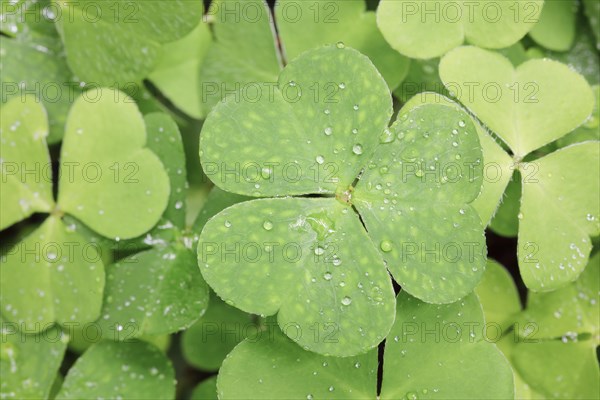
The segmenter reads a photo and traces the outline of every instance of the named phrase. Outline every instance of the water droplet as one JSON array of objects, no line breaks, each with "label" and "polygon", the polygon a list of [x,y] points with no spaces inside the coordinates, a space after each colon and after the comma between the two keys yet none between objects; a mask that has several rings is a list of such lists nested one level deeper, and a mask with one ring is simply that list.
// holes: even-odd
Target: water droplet
[{"label": "water droplet", "polygon": [[393,134],[389,129],[385,129],[383,133],[381,135],[379,139],[380,143],[390,143],[394,141],[395,139],[394,135]]},{"label": "water droplet", "polygon": [[183,202],[181,201],[177,201],[175,204],[175,208],[179,210],[180,209],[183,207]]},{"label": "water droplet", "polygon": [[333,133],[333,129],[330,127],[326,127],[328,128],[325,128],[324,132],[326,136],[329,136]]},{"label": "water droplet", "polygon": [[524,217],[523,213],[519,213],[517,216],[517,217],[519,220],[523,219],[523,215]]},{"label": "water droplet", "polygon": [[337,42],[336,46],[338,49],[342,49],[345,48],[345,44],[343,42],[339,41],[340,42]]},{"label": "water droplet", "polygon": [[466,125],[465,121],[461,120],[458,123],[459,127],[464,128]]},{"label": "water droplet", "polygon": [[292,80],[293,81],[289,81],[289,86],[294,87],[296,86],[296,82]]},{"label": "water droplet", "polygon": [[356,362],[354,365],[355,368],[360,368],[361,365],[360,362]]},{"label": "water droplet", "polygon": [[224,223],[224,225],[226,228],[230,228],[232,225],[230,221],[226,220]]},{"label": "water droplet", "polygon": [[594,221],[595,219],[594,215],[590,214],[587,214],[586,218],[588,222],[589,221]]},{"label": "water droplet", "polygon": [[355,144],[353,147],[353,153],[357,155],[361,155],[363,153],[363,149],[361,144]]},{"label": "water droplet", "polygon": [[323,156],[321,155],[320,155],[316,157],[316,162],[319,164],[323,164],[325,160]]},{"label": "water droplet", "polygon": [[338,87],[343,90],[346,88],[345,82],[344,84],[343,82],[339,84]]},{"label": "water droplet", "polygon": [[352,131],[353,134],[358,134],[358,129],[357,128],[353,128]]},{"label": "water droplet", "polygon": [[313,396],[312,394],[308,394],[306,397],[307,400],[313,400]]},{"label": "water droplet", "polygon": [[359,105],[357,104],[356,103],[353,107],[354,110],[357,111],[359,110]]},{"label": "water droplet", "polygon": [[386,252],[390,252],[392,249],[392,244],[390,241],[386,240],[385,240],[380,243],[380,247],[382,251]]},{"label": "water droplet", "polygon": [[314,253],[317,255],[321,255],[324,254],[325,250],[322,247],[318,246],[314,249]]},{"label": "water droplet", "polygon": [[346,296],[341,300],[341,303],[345,306],[347,306],[351,304],[352,300],[350,297]]},{"label": "water droplet", "polygon": [[271,221],[267,220],[266,219],[263,223],[263,228],[268,231],[272,230],[273,226],[273,223]]},{"label": "water droplet", "polygon": [[332,279],[332,274],[330,272],[326,272],[323,276],[324,279],[328,281]]}]

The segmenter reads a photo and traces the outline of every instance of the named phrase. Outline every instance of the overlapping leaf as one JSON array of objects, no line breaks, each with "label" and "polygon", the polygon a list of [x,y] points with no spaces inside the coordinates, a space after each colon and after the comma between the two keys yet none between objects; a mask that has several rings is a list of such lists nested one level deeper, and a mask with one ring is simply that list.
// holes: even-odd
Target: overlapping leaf
[{"label": "overlapping leaf", "polygon": [[[462,47],[447,54],[441,61],[440,74],[445,84],[452,87],[455,95],[486,125],[506,143],[512,152],[515,165],[519,170],[523,189],[519,216],[519,264],[524,281],[530,289],[538,291],[554,290],[576,279],[586,264],[591,248],[589,236],[597,236],[599,229],[599,153],[598,142],[588,142],[574,145],[530,162],[522,162],[523,157],[570,132],[589,118],[594,105],[593,93],[583,77],[558,62],[547,60],[531,60],[513,68],[509,61],[500,55],[473,47]],[[493,98],[485,88],[497,87]],[[498,199],[488,198],[489,204],[497,204]],[[468,87],[473,80],[480,85]],[[548,215],[548,206],[554,211]]]},{"label": "overlapping leaf", "polygon": [[497,49],[507,47],[520,40],[537,23],[544,4],[543,0],[506,2],[495,2],[488,0],[473,2],[466,1],[446,2],[438,0],[423,2],[415,2],[407,0],[381,0],[377,10],[377,23],[383,35],[391,46],[402,54],[415,58],[428,59],[440,56],[466,41],[480,47]]}]

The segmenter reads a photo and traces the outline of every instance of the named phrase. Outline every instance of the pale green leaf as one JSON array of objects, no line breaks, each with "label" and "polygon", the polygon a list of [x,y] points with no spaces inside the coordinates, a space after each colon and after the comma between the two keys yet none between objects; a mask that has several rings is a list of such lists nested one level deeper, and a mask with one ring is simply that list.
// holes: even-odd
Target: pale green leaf
[{"label": "pale green leaf", "polygon": [[[59,207],[64,211],[78,218],[99,234],[113,238],[131,238],[146,232],[157,222],[167,205],[169,194],[169,179],[158,157],[146,147],[146,130],[143,119],[132,99],[121,92],[108,89],[95,89],[87,92],[87,96],[78,98],[71,109],[61,151],[61,165],[63,172],[59,178]],[[98,100],[94,102],[86,100],[91,98]]]},{"label": "pale green leaf", "polygon": [[564,148],[530,163],[525,163],[522,167],[522,178],[523,192],[520,211],[518,253],[521,275],[528,288],[535,291],[548,291],[556,289],[576,279],[585,267],[592,247],[590,237],[600,234],[600,147],[598,142],[585,142]]},{"label": "pale green leaf", "polygon": [[545,2],[537,24],[532,29],[529,34],[533,40],[546,48],[557,51],[566,51],[570,49],[575,38],[576,26],[576,16],[578,9],[578,4],[576,0],[550,0]]},{"label": "pale green leaf", "polygon": [[20,324],[29,331],[40,332],[50,328],[54,321],[63,324],[75,321],[81,324],[96,320],[100,312],[105,278],[103,264],[101,260],[98,247],[88,242],[77,232],[70,229],[56,216],[50,216],[41,226],[7,253],[2,259],[2,279],[0,283],[0,297],[3,315],[9,320]]},{"label": "pale green leaf", "polygon": [[440,65],[440,75],[447,88],[486,125],[508,145],[516,157],[520,159],[531,152],[563,136],[583,123],[592,112],[594,101],[593,93],[585,79],[565,65],[551,60],[530,60],[514,68],[508,59],[496,53],[471,46],[455,49],[442,58]]},{"label": "pale green leaf", "polygon": [[462,1],[450,2],[435,0],[424,2],[416,2],[409,0],[381,0],[377,10],[377,23],[383,35],[394,49],[412,58],[426,59],[440,56],[466,41],[481,47],[497,49],[507,47],[520,40],[536,23],[542,10],[543,0],[519,0],[512,2],[485,0],[477,2]]},{"label": "pale green leaf", "polygon": [[0,163],[2,183],[2,189],[0,193],[0,230],[4,229],[36,212],[50,212],[54,206],[54,201],[52,191],[52,171],[50,157],[46,144],[46,137],[48,133],[48,125],[46,113],[43,106],[32,96],[28,96],[23,99],[15,98],[0,108]]},{"label": "pale green leaf", "polygon": [[205,117],[206,111],[201,103],[202,97],[199,71],[205,56],[211,44],[211,35],[207,23],[201,22],[194,30],[181,39],[163,46],[157,60],[157,65],[148,77],[169,100],[178,108],[192,117],[199,119]]}]

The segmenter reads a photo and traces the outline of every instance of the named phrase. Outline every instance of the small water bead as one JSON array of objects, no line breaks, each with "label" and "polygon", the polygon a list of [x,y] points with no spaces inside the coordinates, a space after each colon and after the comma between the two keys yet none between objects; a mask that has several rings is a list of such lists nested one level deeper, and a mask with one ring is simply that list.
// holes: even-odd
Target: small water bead
[{"label": "small water bead", "polygon": [[353,109],[356,111],[360,110],[359,109],[359,105],[357,104],[353,106]]},{"label": "small water bead", "polygon": [[360,362],[356,362],[354,365],[355,368],[360,368],[361,365]]},{"label": "small water bead", "polygon": [[345,44],[344,43],[340,41],[341,42],[337,42],[336,46],[338,49],[342,49],[345,48]]},{"label": "small water bead", "polygon": [[344,90],[346,87],[345,83],[341,82],[343,83],[341,83],[337,86],[342,90]]},{"label": "small water bead", "polygon": [[329,109],[325,109],[324,112],[326,115],[330,115],[331,111]]},{"label": "small water bead", "polygon": [[313,400],[313,396],[312,394],[308,394],[306,397],[307,400]]},{"label": "small water bead", "polygon": [[333,264],[334,266],[338,266],[341,265],[342,261],[338,258],[334,258],[336,259],[333,259]]},{"label": "small water bead", "polygon": [[461,120],[458,123],[459,127],[464,128],[466,125],[465,121]]},{"label": "small water bead", "polygon": [[452,132],[453,135],[458,135],[458,130],[457,129],[453,129]]},{"label": "small water bead", "polygon": [[289,81],[289,86],[294,87],[297,85],[295,81],[291,80],[293,81]]},{"label": "small water bead", "polygon": [[357,155],[361,155],[363,153],[363,149],[361,144],[355,144],[353,147],[353,153]]},{"label": "small water bead", "polygon": [[595,219],[594,215],[590,214],[587,214],[586,218],[588,222],[589,220],[590,222],[595,220]]},{"label": "small water bead", "polygon": [[326,136],[329,136],[333,133],[333,129],[330,127],[326,127],[328,128],[325,128],[324,132]]},{"label": "small water bead", "polygon": [[325,250],[322,247],[318,246],[317,246],[314,251],[314,252],[316,255],[320,255],[324,254]]},{"label": "small water bead", "polygon": [[354,128],[351,132],[354,134],[358,134],[358,129]]},{"label": "small water bead", "polygon": [[271,221],[267,220],[266,219],[263,223],[263,228],[268,231],[272,230],[273,226],[273,223]]},{"label": "small water bead", "polygon": [[380,243],[380,247],[382,251],[386,252],[390,252],[392,249],[392,244],[390,241],[386,240],[385,240]]},{"label": "small water bead", "polygon": [[324,279],[328,281],[332,279],[332,274],[330,272],[326,272],[323,277]]},{"label": "small water bead", "polygon": [[352,300],[350,297],[346,296],[341,300],[341,303],[345,306],[349,306],[351,304]]},{"label": "small water bead", "polygon": [[336,389],[332,386],[330,386],[329,389],[330,392],[332,392]]},{"label": "small water bead", "polygon": [[316,162],[321,165],[322,164],[323,164],[325,160],[323,156],[321,155],[320,155],[316,157]]},{"label": "small water bead", "polygon": [[230,228],[232,225],[230,221],[226,220],[224,223],[224,225],[226,228]]},{"label": "small water bead", "polygon": [[452,142],[452,146],[454,147],[458,147],[458,143],[456,142]]}]

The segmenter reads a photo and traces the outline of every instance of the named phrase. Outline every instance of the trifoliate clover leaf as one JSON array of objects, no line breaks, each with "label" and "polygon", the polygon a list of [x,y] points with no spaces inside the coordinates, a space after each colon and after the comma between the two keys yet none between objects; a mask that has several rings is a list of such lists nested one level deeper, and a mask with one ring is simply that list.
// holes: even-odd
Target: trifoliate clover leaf
[{"label": "trifoliate clover leaf", "polygon": [[[65,352],[68,337],[55,327],[42,334],[35,335],[18,332],[19,325],[5,321],[1,316],[0,321],[2,335],[0,345],[0,371],[2,378],[0,385],[0,397],[5,398],[48,398],[53,384],[55,380]],[[41,364],[45,368],[40,368]]]},{"label": "trifoliate clover leaf", "polygon": [[153,69],[156,64],[162,45],[179,39],[191,32],[201,19],[203,2],[175,0],[167,3],[163,2],[136,0],[123,3],[96,2],[92,0],[77,1],[69,0],[63,0],[56,2],[60,7],[62,17],[56,21],[65,47],[69,66],[82,80],[105,86],[122,85],[141,82]]},{"label": "trifoliate clover leaf", "polygon": [[[365,11],[365,0],[319,0],[311,2],[277,1],[274,17],[265,2],[261,0],[249,0],[241,3],[236,0],[217,0],[212,2],[207,15],[214,25],[214,43],[208,52],[201,70],[202,94],[208,110],[227,95],[234,95],[239,98],[256,99],[272,91],[283,64],[283,59],[291,60],[303,52],[315,47],[342,42],[359,50],[368,56],[381,72],[391,88],[395,88],[405,76],[409,61],[398,54],[389,47],[376,28],[373,12]],[[335,85],[330,84],[323,87],[303,88],[306,95],[311,89],[315,96],[333,97],[340,89]],[[276,28],[280,35],[282,55],[279,51],[274,34]]]},{"label": "trifoliate clover leaf", "polygon": [[[544,4],[543,0],[506,2],[496,2],[488,0],[473,2],[464,1],[448,2],[438,0],[423,2],[415,2],[407,0],[381,0],[377,10],[377,23],[383,35],[390,45],[402,54],[412,58],[427,59],[437,57],[462,44],[466,41],[480,47],[496,49],[507,47],[517,42],[537,23]],[[487,14],[492,11],[493,15]]]},{"label": "trifoliate clover leaf", "polygon": [[[444,56],[440,65],[440,75],[447,87],[489,128],[508,145],[513,155],[514,165],[519,171],[523,190],[519,215],[519,264],[522,277],[529,288],[536,291],[553,290],[575,280],[586,264],[591,248],[589,236],[596,236],[600,230],[599,155],[598,142],[587,142],[571,146],[529,162],[522,162],[523,158],[540,147],[564,136],[589,118],[594,104],[593,93],[584,78],[560,63],[549,60],[529,60],[515,69],[502,55],[473,47],[461,47]],[[498,199],[489,198],[491,204],[498,203]],[[550,215],[545,211],[550,207],[553,211]],[[488,90],[495,87],[492,95]]]},{"label": "trifoliate clover leaf", "polygon": [[183,355],[189,364],[206,371],[218,371],[223,361],[236,345],[247,337],[256,338],[263,334],[257,322],[253,320],[251,315],[227,304],[214,295],[213,295],[206,313],[193,325],[183,333],[181,342]]},{"label": "trifoliate clover leaf", "polygon": [[283,44],[283,52],[287,60],[293,60],[306,50],[326,44],[336,43],[340,41],[366,55],[379,70],[391,89],[396,88],[408,73],[409,59],[392,50],[381,34],[376,24],[376,16],[374,12],[366,10],[366,4],[364,0],[319,0],[311,2],[300,2],[293,0],[277,0],[275,7],[275,16],[277,23],[277,29]]},{"label": "trifoliate clover leaf", "polygon": [[149,343],[138,341],[119,343],[108,341],[102,341],[90,347],[75,363],[66,376],[61,389],[56,398],[58,400],[97,398],[118,398],[153,399],[172,399],[175,395],[175,383],[173,367],[165,355],[155,347]]},{"label": "trifoliate clover leaf", "polygon": [[[379,397],[377,391],[378,358],[375,349],[363,355],[344,358],[328,357],[302,350],[275,328],[256,340],[246,340],[236,347],[225,361],[220,371],[217,383],[219,399],[258,398],[287,398],[310,399],[326,398],[353,399],[379,398],[383,399],[416,398],[478,398],[483,399],[512,398],[514,390],[512,372],[507,361],[494,345],[485,341],[481,334],[484,322],[480,306],[474,294],[457,303],[439,306],[427,304],[402,293],[398,296],[396,321],[386,341],[383,363],[383,382]],[[280,371],[284,375],[273,376],[273,369]]]},{"label": "trifoliate clover leaf", "polygon": [[[69,116],[62,151],[59,182],[59,199],[55,206],[51,194],[52,177],[50,161],[43,142],[47,131],[44,109],[30,96],[22,104],[16,98],[2,108],[2,140],[6,139],[8,146],[2,146],[3,176],[15,188],[16,198],[12,193],[2,198],[2,212],[15,212],[17,217],[2,223],[4,227],[28,216],[35,211],[52,213],[50,217],[36,230],[6,253],[3,259],[1,289],[2,314],[10,321],[17,321],[29,330],[38,332],[48,329],[55,321],[62,325],[68,322],[85,323],[93,321],[99,316],[104,285],[103,247],[70,222],[67,226],[68,212],[79,218],[97,232],[114,238],[140,235],[155,224],[166,206],[169,194],[168,178],[159,159],[149,150],[144,148],[146,137],[144,122],[131,99],[120,92],[109,90],[103,91],[87,91],[87,96],[95,95],[96,102],[88,102],[89,97],[83,96],[76,101]],[[13,162],[16,170],[6,170],[7,162]],[[114,101],[121,96],[123,103]],[[17,178],[9,177],[16,172]]]},{"label": "trifoliate clover leaf", "polygon": [[522,308],[516,286],[509,272],[500,264],[493,260],[489,259],[487,263],[486,270],[483,277],[475,291],[481,303],[485,317],[486,324],[493,323],[500,327],[500,333],[507,329],[513,324]]},{"label": "trifoliate clover leaf", "polygon": [[194,30],[184,37],[176,41],[163,45],[154,69],[150,74],[148,78],[176,107],[188,115],[199,119],[205,117],[206,113],[202,104],[201,86],[199,80],[199,69],[211,44],[211,35],[208,25],[202,21]]},{"label": "trifoliate clover leaf", "polygon": [[[0,152],[2,179],[3,188],[0,192],[0,229],[4,229],[24,219],[37,212],[49,212],[54,208],[50,164],[50,157],[46,143],[46,138],[48,134],[48,124],[47,117],[44,107],[32,96],[28,96],[22,102],[18,97],[3,105],[0,111],[2,117],[0,123]],[[39,174],[24,174],[23,166],[28,166],[34,171],[38,170]],[[46,175],[42,177],[42,170]]]},{"label": "trifoliate clover leaf", "polygon": [[537,24],[533,28],[529,33],[530,37],[536,42],[547,49],[558,51],[566,51],[570,49],[575,38],[576,30],[576,19],[578,8],[578,2],[573,0],[566,0],[554,1],[550,0],[545,2]]},{"label": "trifoliate clover leaf", "polygon": [[[89,91],[75,102],[70,112],[61,151],[61,164],[65,169],[59,178],[58,206],[63,211],[76,217],[101,235],[114,238],[132,238],[152,228],[165,210],[169,194],[169,180],[158,157],[146,147],[146,131],[144,120],[132,99],[120,92],[106,89],[95,89]],[[69,166],[82,165],[83,173],[67,173]],[[98,99],[94,103],[85,99]]]},{"label": "trifoliate clover leaf", "polygon": [[[386,129],[392,112],[389,90],[369,59],[340,44],[306,52],[283,70],[274,94],[255,103],[238,102],[232,96],[217,106],[206,120],[199,145],[204,172],[222,189],[252,197],[304,195],[308,194],[326,196],[319,198],[264,199],[237,204],[214,217],[204,227],[198,248],[199,264],[205,278],[218,295],[246,312],[271,315],[279,311],[279,326],[297,325],[301,334],[294,338],[304,347],[324,354],[353,355],[373,347],[383,339],[393,322],[393,292],[385,265],[406,290],[429,302],[446,303],[462,298],[473,290],[485,268],[485,244],[480,219],[468,203],[474,200],[481,187],[481,148],[470,117],[455,106],[429,104],[405,111],[391,129]],[[334,101],[309,95],[302,88],[334,81],[341,89]],[[286,93],[290,88],[302,96],[290,98]],[[308,329],[320,329],[316,340]],[[436,254],[425,258],[426,248]],[[327,333],[337,341],[325,341]]]}]

